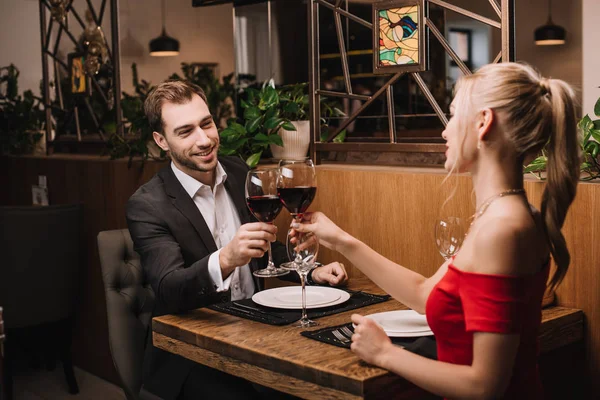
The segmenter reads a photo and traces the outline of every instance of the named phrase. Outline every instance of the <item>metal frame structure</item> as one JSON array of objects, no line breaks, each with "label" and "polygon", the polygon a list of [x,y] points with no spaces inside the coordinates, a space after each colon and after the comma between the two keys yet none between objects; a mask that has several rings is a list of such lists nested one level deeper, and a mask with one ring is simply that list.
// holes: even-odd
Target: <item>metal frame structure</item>
[{"label": "metal frame structure", "polygon": [[[75,46],[80,53],[85,51],[69,29],[69,16],[73,16],[84,31],[86,26],[79,14],[73,6],[74,0],[69,0],[66,9],[66,18],[64,22],[50,18],[48,23],[47,12],[53,9],[48,0],[39,0],[39,5],[42,58],[43,90],[42,96],[45,108],[46,124],[46,149],[50,148],[51,141],[52,121],[50,91],[49,60],[51,59],[54,65],[57,94],[57,99],[60,105],[60,109],[65,110],[60,85],[60,67],[64,68],[67,74],[70,73],[68,64],[57,56],[58,51],[62,38],[66,36]],[[108,59],[112,67],[113,95],[113,105],[115,112],[117,134],[123,135],[121,100],[119,31],[119,0],[103,0],[102,0],[98,13],[90,0],[85,0],[90,11],[95,24],[101,27],[105,15],[106,5],[110,1],[110,18],[112,43],[111,47],[105,38]],[[88,99],[84,97],[83,102],[93,121],[102,140],[106,140],[101,128],[97,117]],[[99,92],[104,102],[109,103],[108,95],[99,84],[95,77],[91,75],[90,80],[95,90]],[[79,109],[75,105],[73,112],[77,129],[77,142],[83,141],[79,129]],[[55,38],[53,44],[50,40],[55,32]]]},{"label": "metal frame structure", "polygon": [[[399,72],[392,75],[384,85],[371,96],[353,94],[348,66],[348,56],[341,26],[341,17],[375,30],[376,25],[349,12],[343,6],[349,0],[309,0],[308,5],[309,74],[309,90],[311,137],[311,156],[316,163],[320,163],[320,151],[350,151],[436,153],[443,153],[446,147],[442,144],[408,143],[397,143],[396,138],[393,93],[393,85],[405,72]],[[500,21],[490,19],[442,0],[424,0],[424,23],[428,36],[433,35],[465,75],[473,73],[458,56],[446,39],[429,17],[429,4],[433,4],[471,18],[488,25],[501,30],[502,49],[492,63],[515,61],[515,0],[501,0],[501,5],[495,0],[488,0]],[[334,15],[346,91],[342,92],[321,90],[319,42],[319,16],[320,6],[333,10]],[[387,96],[389,130],[389,143],[332,143],[333,139],[349,125],[371,104],[385,92]],[[320,142],[321,133],[320,118],[320,96],[331,96],[364,101],[361,107],[341,123],[339,127],[329,134],[325,142]],[[422,78],[418,71],[409,73],[429,102],[444,126],[448,123],[447,117]]]}]

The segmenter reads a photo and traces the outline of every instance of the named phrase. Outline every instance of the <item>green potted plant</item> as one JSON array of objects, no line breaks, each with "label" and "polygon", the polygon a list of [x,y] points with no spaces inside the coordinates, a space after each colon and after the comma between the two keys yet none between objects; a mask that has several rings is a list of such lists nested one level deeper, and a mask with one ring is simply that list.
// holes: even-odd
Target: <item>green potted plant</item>
[{"label": "green potted plant", "polygon": [[18,94],[18,81],[19,71],[13,64],[0,68],[0,154],[45,154],[45,143],[41,140],[44,135],[42,131],[45,119],[45,115],[39,98],[35,97],[30,89],[25,91],[22,96]]},{"label": "green potted plant", "polygon": [[[270,147],[274,158],[279,159],[292,159],[306,157],[310,143],[310,135],[308,83],[298,83],[298,84],[283,86],[279,90],[281,109],[281,116],[285,119],[289,120],[295,128],[294,130],[286,130],[280,129],[278,133],[282,139],[283,145],[271,144]],[[345,113],[338,108],[337,101],[332,101],[325,97],[320,97],[321,136],[327,138],[329,131],[329,127],[328,122],[331,117],[345,116]],[[347,132],[344,130],[334,138],[334,142],[343,142]]]},{"label": "green potted plant", "polygon": [[[582,175],[581,180],[585,181],[600,178],[600,163],[598,157],[600,153],[600,97],[596,103],[594,109],[594,114],[598,119],[592,120],[590,116],[586,115],[579,121],[578,126],[581,131],[581,139],[580,144],[582,151],[582,160],[581,169]],[[546,170],[547,159],[546,152],[542,149],[542,154],[525,167],[524,172],[533,174],[539,179],[543,179],[542,172]]]},{"label": "green potted plant", "polygon": [[228,122],[228,126],[220,132],[221,140],[219,155],[238,155],[251,167],[256,166],[264,153],[268,151],[270,144],[284,145],[281,137],[277,134],[280,128],[287,130],[296,130],[290,121],[282,116],[281,98],[272,80],[264,83],[260,89],[249,87],[244,90],[240,102],[244,113],[237,120],[232,118]]}]

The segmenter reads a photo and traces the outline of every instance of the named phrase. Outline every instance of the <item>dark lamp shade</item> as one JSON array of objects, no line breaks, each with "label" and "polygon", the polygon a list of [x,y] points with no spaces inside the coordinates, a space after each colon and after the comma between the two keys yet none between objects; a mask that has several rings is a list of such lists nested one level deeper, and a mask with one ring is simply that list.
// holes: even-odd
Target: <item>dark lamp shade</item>
[{"label": "dark lamp shade", "polygon": [[164,30],[160,37],[158,37],[150,41],[150,55],[159,57],[170,56],[175,56],[179,54],[179,41],[171,37],[167,36]]},{"label": "dark lamp shade", "polygon": [[534,34],[535,40],[536,45],[561,45],[565,43],[566,33],[565,29],[559,26],[552,24],[547,24],[536,29]]}]

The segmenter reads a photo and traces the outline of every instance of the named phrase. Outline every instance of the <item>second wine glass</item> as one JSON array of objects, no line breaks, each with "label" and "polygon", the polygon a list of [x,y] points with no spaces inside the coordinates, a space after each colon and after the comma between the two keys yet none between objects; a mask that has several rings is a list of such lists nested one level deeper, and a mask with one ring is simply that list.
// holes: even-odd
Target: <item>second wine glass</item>
[{"label": "second wine glass", "polygon": [[[254,170],[248,171],[246,181],[246,200],[248,207],[251,212],[259,221],[271,224],[278,215],[282,208],[282,204],[277,193],[277,189],[278,169],[266,169],[264,170]],[[254,271],[253,274],[258,277],[275,277],[284,275],[290,272],[286,269],[276,268],[272,259],[271,245],[269,241],[268,246],[268,263],[266,268]]]},{"label": "second wine glass", "polygon": [[459,250],[466,235],[467,230],[465,221],[460,218],[451,216],[436,220],[435,229],[435,243],[442,257],[447,260],[455,255]]},{"label": "second wine glass", "polygon": [[[314,165],[310,158],[299,160],[281,160],[279,163],[279,172],[277,184],[277,192],[283,205],[297,222],[302,221],[302,216],[311,204],[316,194],[316,173]],[[282,268],[293,270],[297,270],[301,266],[293,264],[297,262],[294,257],[290,257],[291,262],[282,264]],[[302,242],[302,234],[297,233],[296,238]],[[290,235],[291,229],[289,229],[287,238],[288,244],[291,239]]]}]

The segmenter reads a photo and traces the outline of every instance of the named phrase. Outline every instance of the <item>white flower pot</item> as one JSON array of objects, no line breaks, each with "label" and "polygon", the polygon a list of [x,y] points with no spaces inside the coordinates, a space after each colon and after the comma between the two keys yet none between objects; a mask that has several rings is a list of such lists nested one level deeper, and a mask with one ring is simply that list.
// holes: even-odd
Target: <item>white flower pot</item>
[{"label": "white flower pot", "polygon": [[272,144],[270,146],[273,158],[278,159],[304,159],[307,155],[310,144],[310,121],[290,121],[296,127],[296,131],[288,131],[282,128],[281,127],[278,133],[282,140],[284,145],[283,147]]}]

